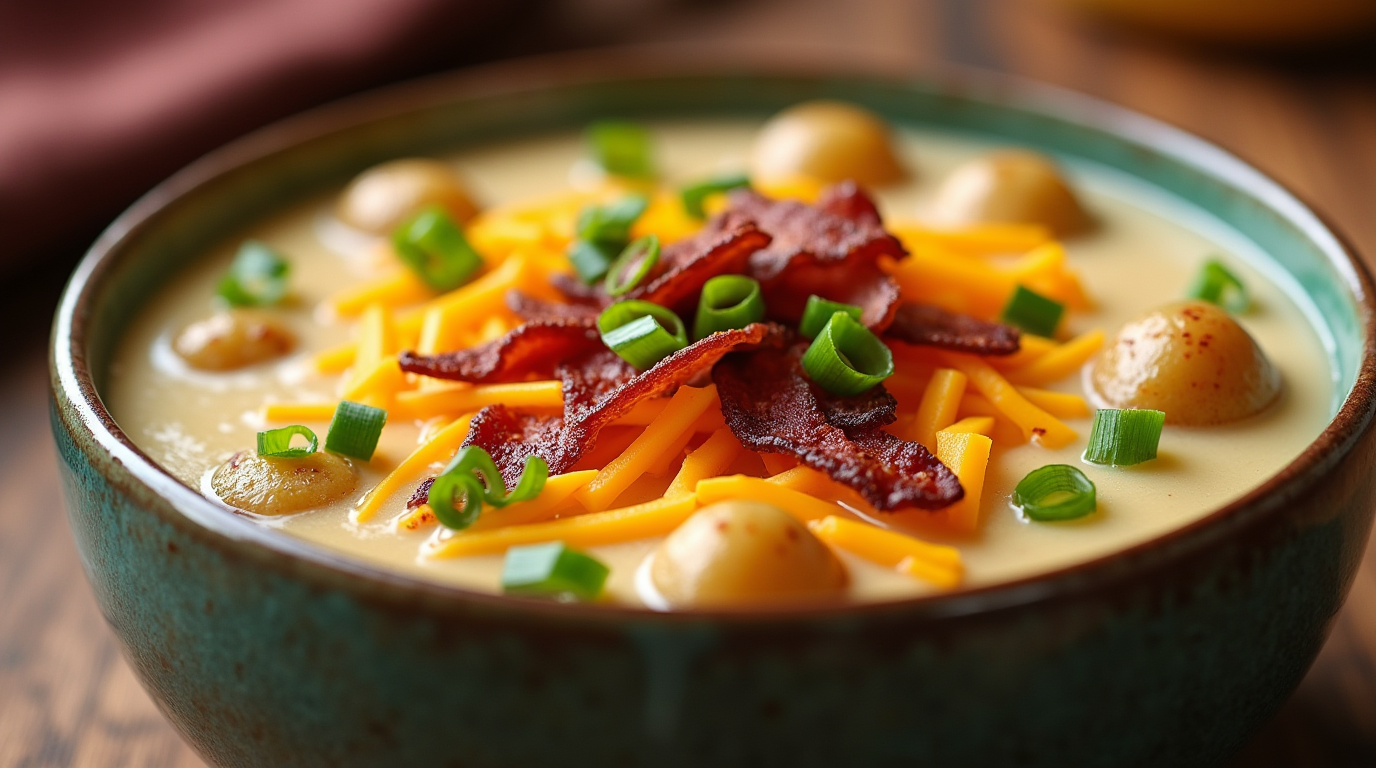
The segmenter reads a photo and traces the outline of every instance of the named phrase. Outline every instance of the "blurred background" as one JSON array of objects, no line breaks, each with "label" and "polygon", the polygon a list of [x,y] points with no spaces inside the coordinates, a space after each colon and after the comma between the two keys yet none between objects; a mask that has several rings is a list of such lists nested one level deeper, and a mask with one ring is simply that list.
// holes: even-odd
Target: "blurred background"
[{"label": "blurred background", "polygon": [[[0,276],[8,293],[0,305],[0,324],[15,341],[0,379],[0,574],[0,766],[200,766],[134,682],[94,606],[65,526],[46,418],[46,339],[53,308],[65,278],[100,230],[140,195],[182,166],[239,135],[300,110],[401,80],[526,55],[620,45],[731,55],[776,55],[919,76],[953,66],[999,71],[1080,90],[1170,121],[1235,151],[1310,200],[1371,259],[1376,249],[1376,0],[592,0],[88,0],[0,0]],[[1376,557],[1371,552],[1320,659],[1286,709],[1245,749],[1236,766],[1376,766]]]}]

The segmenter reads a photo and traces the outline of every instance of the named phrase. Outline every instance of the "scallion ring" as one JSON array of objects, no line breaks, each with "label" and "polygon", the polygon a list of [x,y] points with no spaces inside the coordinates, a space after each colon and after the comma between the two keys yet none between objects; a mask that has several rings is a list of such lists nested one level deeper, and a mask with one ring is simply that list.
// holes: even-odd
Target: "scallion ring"
[{"label": "scallion ring", "polygon": [[290,264],[270,247],[260,241],[250,240],[243,243],[236,255],[229,272],[217,285],[217,294],[232,306],[265,306],[275,304],[285,297],[288,286],[287,279],[290,272]]},{"label": "scallion ring", "polygon": [[1187,292],[1187,297],[1207,301],[1222,307],[1229,312],[1236,314],[1246,311],[1250,303],[1248,292],[1240,279],[1217,260],[1210,259],[1204,263]]},{"label": "scallion ring", "polygon": [[1013,504],[1030,519],[1041,522],[1070,520],[1088,515],[1094,512],[1097,506],[1095,485],[1078,468],[1060,463],[1041,467],[1032,471],[1015,487],[1012,497]]},{"label": "scallion ring", "polygon": [[660,254],[660,242],[658,236],[650,234],[637,239],[628,245],[607,271],[604,286],[608,295],[614,297],[620,296],[635,288],[653,269],[658,262]]},{"label": "scallion ring", "polygon": [[799,327],[800,334],[806,338],[816,338],[830,321],[835,312],[843,312],[858,322],[862,315],[862,309],[858,306],[831,301],[814,294],[808,298]]},{"label": "scallion ring", "polygon": [[501,580],[503,591],[509,594],[537,596],[555,596],[569,594],[585,600],[591,600],[599,597],[610,571],[607,566],[589,555],[569,548],[562,542],[555,542],[514,547],[507,550]]},{"label": "scallion ring", "polygon": [[1065,309],[1062,304],[1035,292],[1019,284],[1001,313],[1000,320],[1004,323],[1014,326],[1028,333],[1049,338],[1054,335]]},{"label": "scallion ring", "polygon": [[[318,448],[318,438],[312,430],[302,425],[293,425],[257,433],[257,453],[261,456],[275,458],[300,458],[313,454]],[[308,441],[308,445],[299,447],[291,447],[292,438],[297,435],[304,436]]]},{"label": "scallion ring", "polygon": [[1160,411],[1145,409],[1101,409],[1096,412],[1087,447],[1083,457],[1085,461],[1100,465],[1128,466],[1155,459],[1166,414]]},{"label": "scallion ring", "polygon": [[603,244],[614,244],[619,251],[629,241],[631,228],[648,207],[649,202],[646,196],[633,193],[608,204],[586,206],[581,210],[576,223],[576,238],[581,240]]},{"label": "scallion ring", "polygon": [[684,187],[679,194],[685,211],[689,216],[700,220],[706,217],[704,203],[709,196],[748,186],[750,182],[749,177],[743,173],[735,173],[712,178]]},{"label": "scallion ring", "polygon": [[597,323],[603,343],[638,370],[647,370],[664,358],[688,345],[685,327],[680,318],[671,310],[651,302],[631,300],[611,305],[599,315]]},{"label": "scallion ring", "polygon": [[[461,530],[470,526],[479,517],[484,501],[496,508],[515,502],[532,500],[542,491],[548,476],[548,464],[539,456],[528,456],[514,490],[510,494],[506,490],[503,478],[490,454],[480,447],[470,446],[459,451],[434,480],[426,500],[439,523],[453,530]],[[456,503],[462,497],[462,507],[456,507]]]},{"label": "scallion ring", "polygon": [[582,240],[575,240],[570,245],[567,256],[581,280],[590,285],[606,276],[615,257],[615,251],[608,247],[594,242]]},{"label": "scallion ring", "polygon": [[593,160],[608,174],[630,178],[652,178],[655,174],[651,135],[648,130],[640,124],[620,121],[601,121],[589,125],[585,131],[585,139]]},{"label": "scallion ring", "polygon": [[721,275],[710,279],[704,285],[701,293],[694,324],[694,338],[699,340],[716,332],[740,328],[764,319],[765,309],[760,284],[754,279],[739,275]]},{"label": "scallion ring", "polygon": [[803,355],[801,362],[805,371],[814,383],[831,393],[843,396],[851,396],[865,391],[880,383],[894,372],[892,353],[882,340],[845,312],[836,312]]},{"label": "scallion ring", "polygon": [[449,291],[462,285],[479,270],[483,263],[481,256],[470,245],[462,232],[445,211],[436,206],[423,211],[396,229],[392,237],[393,247],[401,261],[428,285],[438,291]]},{"label": "scallion ring", "polygon": [[387,410],[350,401],[341,401],[335,411],[325,441],[325,450],[366,461],[371,461],[387,419]]}]

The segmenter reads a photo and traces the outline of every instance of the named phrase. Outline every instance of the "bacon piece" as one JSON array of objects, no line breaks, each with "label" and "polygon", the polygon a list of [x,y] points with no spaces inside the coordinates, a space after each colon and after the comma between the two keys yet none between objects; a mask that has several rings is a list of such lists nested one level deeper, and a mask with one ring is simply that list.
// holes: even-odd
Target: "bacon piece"
[{"label": "bacon piece", "polygon": [[565,416],[559,417],[519,415],[502,405],[489,406],[475,415],[465,445],[478,445],[489,451],[509,484],[519,477],[526,455],[539,455],[548,462],[551,475],[569,471],[596,442],[601,431],[644,400],[667,394],[712,368],[724,355],[748,346],[782,345],[788,331],[772,324],[755,323],[745,328],[716,333],[667,357],[648,370],[638,373],[608,349],[588,351],[557,367],[555,373],[564,380]]},{"label": "bacon piece", "polygon": [[413,510],[427,503],[428,499],[429,493],[436,479],[435,477],[428,477],[417,488],[407,502],[406,507],[409,510]]},{"label": "bacon piece", "polygon": [[769,246],[754,253],[749,260],[749,274],[760,281],[771,318],[794,324],[801,318],[809,294],[816,294],[832,300],[861,306],[863,322],[872,329],[881,330],[890,323],[899,300],[898,285],[878,267],[880,256],[900,258],[907,254],[897,239],[884,230],[873,202],[850,181],[828,188],[816,207],[789,200],[773,201],[747,189],[732,193],[729,213],[752,219],[773,238]]},{"label": "bacon piece", "polygon": [[561,417],[521,414],[503,405],[492,405],[478,412],[471,421],[468,435],[462,446],[478,445],[490,454],[502,475],[506,488],[514,488],[523,471],[526,458],[533,455],[542,457],[548,463],[550,475],[564,474],[574,465],[585,447],[564,440],[564,421]]},{"label": "bacon piece", "polygon": [[887,433],[872,424],[888,417],[880,416],[856,420],[858,425],[848,429],[829,422],[827,413],[841,411],[852,414],[868,406],[885,412],[889,406],[881,394],[868,394],[846,409],[824,407],[801,371],[796,348],[791,351],[767,349],[725,357],[712,371],[728,426],[745,447],[758,451],[783,453],[857,490],[879,510],[889,511],[912,506],[927,509],[940,509],[964,497],[957,477],[920,444],[904,441]]},{"label": "bacon piece", "polygon": [[886,337],[910,344],[932,346],[984,356],[998,356],[1016,353],[1020,347],[1020,333],[1018,329],[1004,324],[984,321],[970,316],[952,313],[935,306],[906,302],[899,306],[892,323],[885,331]]},{"label": "bacon piece", "polygon": [[666,247],[654,272],[641,285],[626,294],[626,298],[646,300],[683,312],[695,310],[697,298],[705,282],[718,275],[743,273],[752,254],[769,245],[771,238],[750,221],[737,214],[727,213],[697,235]]},{"label": "bacon piece", "polygon": [[[863,393],[849,397],[839,397],[826,392],[813,385],[812,391],[823,411],[826,421],[830,424],[848,431],[853,430],[878,429],[897,420],[896,412],[897,400],[881,385],[875,386]],[[801,355],[801,349],[796,353]]]},{"label": "bacon piece", "polygon": [[399,356],[400,367],[404,371],[436,378],[478,383],[521,381],[530,375],[550,377],[559,362],[579,353],[600,348],[601,342],[597,330],[590,322],[569,320],[525,323],[500,338],[480,346],[432,356],[421,355],[408,351]]},{"label": "bacon piece", "polygon": [[506,295],[506,304],[513,312],[527,322],[565,322],[570,321],[587,323],[596,319],[599,313],[598,307],[588,304],[556,302],[534,297],[513,288]]},{"label": "bacon piece", "polygon": [[[740,214],[728,212],[716,218],[696,235],[665,247],[656,266],[637,287],[626,293],[622,298],[651,301],[679,312],[695,310],[698,295],[707,280],[718,275],[743,273],[751,255],[769,244],[770,236],[761,231],[752,220]],[[600,282],[589,286],[569,275],[554,275],[550,282],[573,303],[601,309],[613,302]]]}]

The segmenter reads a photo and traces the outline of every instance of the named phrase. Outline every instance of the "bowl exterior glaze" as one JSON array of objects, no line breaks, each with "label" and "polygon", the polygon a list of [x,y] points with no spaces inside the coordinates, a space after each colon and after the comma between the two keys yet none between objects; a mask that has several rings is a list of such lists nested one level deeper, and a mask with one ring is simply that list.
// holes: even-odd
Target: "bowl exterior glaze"
[{"label": "bowl exterior glaze", "polygon": [[[1164,126],[1083,99],[976,79],[930,83],[801,74],[701,74],[701,68],[608,80],[625,62],[564,67],[566,83],[537,85],[519,68],[426,83],[297,119],[204,160],[143,200],[104,236],[73,279],[55,324],[52,416],[72,528],[96,597],[138,676],[172,722],[207,760],[218,766],[837,766],[1164,766],[1214,765],[1225,759],[1293,690],[1318,652],[1355,573],[1373,519],[1373,379],[1370,279],[1346,249],[1305,207],[1235,158]],[[214,507],[152,465],[113,424],[97,393],[112,341],[139,303],[182,258],[303,190],[327,188],[376,160],[489,138],[500,125],[576,126],[591,115],[762,111],[816,95],[851,98],[900,120],[949,125],[1116,165],[1195,201],[1267,246],[1316,298],[1333,330],[1345,398],[1333,424],[1298,460],[1258,491],[1189,527],[1111,558],[1013,584],[900,603],[808,613],[670,615],[495,598],[391,576],[275,534]]]}]

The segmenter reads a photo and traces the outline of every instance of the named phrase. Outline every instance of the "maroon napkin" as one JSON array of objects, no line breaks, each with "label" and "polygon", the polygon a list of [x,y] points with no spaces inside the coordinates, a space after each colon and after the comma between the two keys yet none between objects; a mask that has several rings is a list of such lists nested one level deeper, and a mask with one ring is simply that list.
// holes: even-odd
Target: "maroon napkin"
[{"label": "maroon napkin", "polygon": [[450,55],[493,17],[494,0],[49,0],[34,3],[0,0],[0,267],[10,266],[49,246],[94,230],[143,192],[193,158],[265,122],[337,96],[403,75],[463,59]]}]

